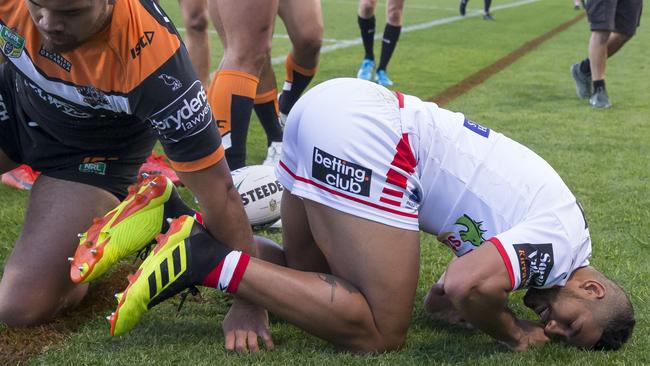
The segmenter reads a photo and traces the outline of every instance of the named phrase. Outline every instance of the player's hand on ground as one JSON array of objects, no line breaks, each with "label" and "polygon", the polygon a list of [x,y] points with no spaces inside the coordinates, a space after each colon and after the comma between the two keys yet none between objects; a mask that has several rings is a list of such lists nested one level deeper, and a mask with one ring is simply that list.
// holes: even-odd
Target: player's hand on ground
[{"label": "player's hand on ground", "polygon": [[517,319],[517,324],[522,331],[521,335],[516,343],[509,344],[504,342],[508,348],[509,348],[513,351],[520,352],[526,351],[532,348],[543,346],[545,344],[550,340],[544,333],[544,327],[539,323],[526,320]]},{"label": "player's hand on ground", "polygon": [[264,345],[267,350],[273,349],[274,345],[270,334],[268,322],[268,314],[266,310],[258,306],[247,302],[236,297],[222,324],[225,340],[225,346],[227,350],[242,353],[252,352],[257,353],[261,350],[258,341],[258,337],[262,339]]},{"label": "player's hand on ground", "polygon": [[424,306],[425,310],[432,319],[468,329],[473,329],[473,326],[461,316],[460,312],[455,308],[446,295],[442,283],[433,284],[424,300]]}]

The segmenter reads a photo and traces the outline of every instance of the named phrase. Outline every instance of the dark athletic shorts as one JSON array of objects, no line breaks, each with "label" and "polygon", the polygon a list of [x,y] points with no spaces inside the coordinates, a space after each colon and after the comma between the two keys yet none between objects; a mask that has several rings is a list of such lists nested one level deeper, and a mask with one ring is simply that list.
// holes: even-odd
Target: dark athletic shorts
[{"label": "dark athletic shorts", "polygon": [[[126,196],[128,186],[134,183],[141,165],[151,153],[156,137],[149,133],[123,148],[99,150],[86,150],[70,146],[58,140],[39,127],[39,121],[32,121],[18,103],[15,86],[15,71],[5,64],[0,64],[0,149],[15,162],[29,165],[34,169],[49,177],[92,185],[112,193],[121,200]],[[125,146],[122,142],[116,145]]]},{"label": "dark athletic shorts", "polygon": [[591,27],[591,31],[611,31],[624,34],[632,37],[640,24],[640,18],[642,11],[642,0],[587,0],[586,5],[587,14]]}]

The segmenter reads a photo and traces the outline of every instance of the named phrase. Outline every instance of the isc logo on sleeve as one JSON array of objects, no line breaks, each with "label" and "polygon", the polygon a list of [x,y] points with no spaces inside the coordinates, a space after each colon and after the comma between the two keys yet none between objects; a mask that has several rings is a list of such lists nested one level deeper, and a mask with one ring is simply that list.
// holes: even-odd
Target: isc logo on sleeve
[{"label": "isc logo on sleeve", "polygon": [[312,176],[316,179],[330,186],[355,194],[362,195],[368,197],[370,192],[370,186],[372,171],[359,165],[334,156],[315,147],[313,153]]}]

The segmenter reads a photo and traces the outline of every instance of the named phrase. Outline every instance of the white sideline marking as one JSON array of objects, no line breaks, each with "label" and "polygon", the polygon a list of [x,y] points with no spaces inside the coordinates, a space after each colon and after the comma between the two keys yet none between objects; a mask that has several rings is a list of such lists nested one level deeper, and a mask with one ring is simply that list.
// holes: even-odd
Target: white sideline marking
[{"label": "white sideline marking", "polygon": [[[467,13],[464,17],[459,15],[445,18],[438,19],[423,23],[402,27],[402,33],[412,32],[417,30],[428,29],[433,27],[458,21],[467,18],[475,17],[483,15],[483,11],[474,11],[476,12]],[[322,54],[362,44],[362,39],[360,37],[352,39],[341,40],[333,44],[321,47],[320,53]],[[498,10],[516,7],[540,1],[541,0],[524,0],[517,2],[495,6],[490,10]],[[284,54],[283,56],[273,57],[271,60],[273,65],[284,63],[286,57]],[[375,40],[381,39],[383,35],[381,34],[376,34]]]}]

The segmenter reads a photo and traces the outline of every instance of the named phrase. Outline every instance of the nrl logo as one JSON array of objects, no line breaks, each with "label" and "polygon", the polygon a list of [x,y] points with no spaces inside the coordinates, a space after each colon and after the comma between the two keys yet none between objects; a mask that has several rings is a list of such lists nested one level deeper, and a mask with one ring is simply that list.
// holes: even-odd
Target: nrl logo
[{"label": "nrl logo", "polygon": [[23,51],[25,45],[25,41],[24,37],[15,32],[9,28],[5,26],[0,25],[0,47],[4,55],[11,58],[16,58],[20,57]]},{"label": "nrl logo", "polygon": [[182,83],[176,78],[173,77],[166,74],[160,74],[158,78],[164,81],[165,84],[171,87],[172,91],[176,91],[182,87]]},{"label": "nrl logo", "polygon": [[476,247],[480,246],[485,239],[482,235],[487,231],[481,228],[482,222],[477,222],[465,214],[458,219],[455,224],[463,226],[468,230],[460,230],[459,232],[461,240],[469,242]]},{"label": "nrl logo", "polygon": [[77,91],[83,96],[83,101],[92,107],[108,105],[109,102],[105,94],[99,90],[91,86],[85,86],[83,87],[77,87]]}]

